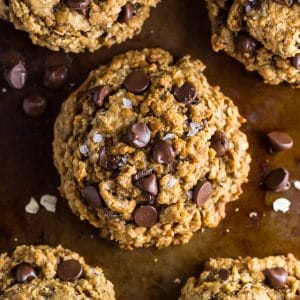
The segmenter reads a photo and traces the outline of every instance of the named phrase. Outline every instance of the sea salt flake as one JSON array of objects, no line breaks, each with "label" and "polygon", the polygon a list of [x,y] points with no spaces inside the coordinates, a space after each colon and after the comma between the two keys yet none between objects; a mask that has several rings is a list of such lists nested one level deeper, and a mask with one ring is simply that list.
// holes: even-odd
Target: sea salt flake
[{"label": "sea salt flake", "polygon": [[284,198],[280,198],[276,199],[273,203],[273,210],[277,212],[280,212],[278,211],[285,213],[289,210],[291,203],[288,199]]},{"label": "sea salt flake", "polygon": [[157,258],[154,258],[154,261],[155,263],[159,261],[158,260]]},{"label": "sea salt flake", "polygon": [[99,143],[103,141],[103,136],[101,134],[97,133],[96,132],[93,136],[93,142],[95,143]]},{"label": "sea salt flake", "polygon": [[201,128],[201,125],[199,123],[195,122],[192,122],[188,125],[190,125],[190,129],[188,133],[187,134],[188,137],[194,136]]},{"label": "sea salt flake", "polygon": [[120,159],[120,162],[118,164],[119,167],[122,167],[123,166],[127,163],[128,159],[129,158],[123,157]]},{"label": "sea salt flake", "polygon": [[170,176],[170,178],[168,180],[167,185],[169,188],[173,188],[178,181],[178,179],[172,176]]},{"label": "sea salt flake", "polygon": [[132,104],[131,100],[127,98],[123,98],[122,100],[123,104],[123,107],[126,108],[130,108],[131,109],[132,108]]},{"label": "sea salt flake", "polygon": [[79,149],[80,153],[84,155],[87,155],[89,151],[88,147],[86,147],[88,146],[84,144],[80,146]]},{"label": "sea salt flake", "polygon": [[250,214],[249,212],[249,217],[251,218],[256,217],[259,215],[255,212],[251,212]]},{"label": "sea salt flake", "polygon": [[181,279],[180,278],[176,278],[174,281],[174,283],[179,284],[181,283]]},{"label": "sea salt flake", "polygon": [[37,213],[39,210],[39,205],[37,201],[36,202],[35,198],[31,197],[29,202],[25,207],[25,211],[28,213],[33,214],[37,214]]},{"label": "sea salt flake", "polygon": [[193,195],[193,191],[188,191],[187,194],[188,199],[191,200]]},{"label": "sea salt flake", "polygon": [[235,212],[239,212],[239,208],[237,208],[239,207],[235,208]]},{"label": "sea salt flake", "polygon": [[230,231],[231,230],[227,228],[225,231],[227,232],[225,233],[229,233]]},{"label": "sea salt flake", "polygon": [[163,140],[173,140],[175,138],[175,134],[171,133],[167,133],[162,139]]},{"label": "sea salt flake", "polygon": [[300,181],[294,181],[294,184],[293,182],[295,189],[300,190]]},{"label": "sea salt flake", "polygon": [[57,198],[58,197],[51,195],[46,194],[41,197],[40,202],[41,205],[44,206],[47,211],[55,213],[56,211]]}]

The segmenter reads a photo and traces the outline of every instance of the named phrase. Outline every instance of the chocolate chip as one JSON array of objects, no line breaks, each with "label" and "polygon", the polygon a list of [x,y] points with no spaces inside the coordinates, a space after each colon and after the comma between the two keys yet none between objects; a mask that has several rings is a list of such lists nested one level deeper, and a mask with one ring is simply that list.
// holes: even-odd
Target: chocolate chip
[{"label": "chocolate chip", "polygon": [[157,178],[155,173],[152,173],[148,175],[144,175],[144,174],[143,170],[142,172],[138,172],[133,178],[133,183],[139,188],[143,191],[148,193],[152,195],[157,195],[158,193],[158,187]]},{"label": "chocolate chip", "polygon": [[64,66],[50,66],[52,67],[48,67],[45,69],[43,82],[45,87],[52,90],[57,90],[61,88],[66,83],[68,75],[68,68]]},{"label": "chocolate chip", "polygon": [[132,72],[125,78],[124,83],[125,88],[129,91],[133,93],[141,93],[143,92],[149,87],[150,81],[148,76],[144,71],[140,70],[136,70]]},{"label": "chocolate chip", "polygon": [[102,146],[104,147],[101,147],[99,155],[99,162],[100,166],[108,170],[114,170],[118,169],[121,159],[118,157],[113,155],[109,155],[107,152],[106,147]]},{"label": "chocolate chip", "polygon": [[221,280],[224,281],[228,279],[230,275],[230,271],[224,268],[220,268],[222,269],[216,269],[211,271],[211,272],[207,277],[205,280],[205,281],[210,282]]},{"label": "chocolate chip", "polygon": [[291,149],[293,146],[293,140],[286,132],[278,131],[273,131],[269,133],[268,132],[267,136],[271,145],[272,150],[277,151],[281,151]]},{"label": "chocolate chip", "polygon": [[279,4],[288,6],[288,7],[292,6],[292,5],[294,1],[295,0],[273,0],[274,2]]},{"label": "chocolate chip", "polygon": [[212,185],[209,181],[205,180],[206,181],[201,181],[197,183],[193,190],[193,197],[192,195],[193,201],[198,205],[196,206],[200,207],[208,200],[211,195],[213,191]]},{"label": "chocolate chip", "polygon": [[20,264],[16,267],[15,272],[16,279],[18,283],[22,283],[27,282],[36,278],[37,278],[36,272],[34,268],[30,265],[26,263],[21,263],[23,264]]},{"label": "chocolate chip", "polygon": [[284,268],[280,267],[274,267],[276,268],[271,268],[266,270],[265,275],[266,273],[267,282],[270,287],[276,289],[280,289],[284,288],[288,278],[288,274]]},{"label": "chocolate chip", "polygon": [[218,131],[214,132],[216,133],[212,136],[211,141],[211,146],[215,151],[217,155],[217,156],[221,157],[227,154],[228,148],[229,145],[228,140],[224,132],[218,130]]},{"label": "chocolate chip", "polygon": [[128,128],[126,133],[125,138],[126,143],[133,147],[139,148],[143,148],[144,147],[150,142],[151,134],[150,130],[146,124],[144,123],[139,122],[132,125]]},{"label": "chocolate chip", "polygon": [[37,117],[43,114],[45,111],[47,104],[47,100],[44,96],[37,94],[33,94],[28,96],[23,100],[23,109],[26,114],[31,117]]},{"label": "chocolate chip", "polygon": [[143,194],[145,195],[143,195],[146,202],[148,202],[150,204],[155,204],[156,202],[156,196],[146,193]]},{"label": "chocolate chip", "polygon": [[248,1],[245,7],[245,12],[247,13],[251,11],[253,9],[260,9],[261,5],[261,0],[248,0]]},{"label": "chocolate chip", "polygon": [[293,67],[294,67],[298,70],[300,70],[300,54],[297,54],[296,56],[291,59],[291,60]]},{"label": "chocolate chip", "polygon": [[77,10],[82,10],[84,12],[89,5],[90,4],[90,0],[67,0],[67,4],[69,7],[69,8]]},{"label": "chocolate chip", "polygon": [[234,41],[235,46],[236,50],[244,54],[253,54],[256,50],[258,46],[258,42],[248,34],[246,33],[238,33],[235,38]]},{"label": "chocolate chip", "polygon": [[123,6],[119,15],[118,20],[121,23],[126,23],[130,21],[135,15],[136,17],[136,10],[134,6],[130,3],[129,2]]},{"label": "chocolate chip", "polygon": [[149,227],[153,226],[156,222],[158,217],[158,214],[156,208],[150,205],[142,205],[138,207],[137,207],[134,212],[134,218],[135,222],[138,226],[145,227]]},{"label": "chocolate chip", "polygon": [[194,102],[196,98],[197,95],[195,86],[191,83],[190,82],[186,82],[181,86],[180,87],[176,86],[175,85],[173,93],[175,98],[177,101],[185,104],[188,105]]},{"label": "chocolate chip", "polygon": [[159,140],[154,143],[152,147],[152,156],[154,160],[158,163],[167,164],[172,163],[175,159],[175,153],[173,148],[171,144],[166,141],[162,140]]},{"label": "chocolate chip", "polygon": [[96,106],[100,108],[103,106],[104,102],[108,97],[111,93],[112,89],[108,86],[104,85],[100,85],[100,86],[94,88],[90,90],[90,92],[92,96],[92,98]]},{"label": "chocolate chip", "polygon": [[58,266],[57,271],[57,273],[60,279],[64,281],[72,281],[81,277],[82,273],[82,267],[80,263],[77,260],[73,259],[68,259],[70,260],[65,260],[61,262]]},{"label": "chocolate chip", "polygon": [[23,63],[21,62],[20,62],[15,65],[14,65],[5,71],[4,76],[5,80],[7,81],[10,86],[16,89],[22,89],[25,85],[27,78],[27,72]]},{"label": "chocolate chip", "polygon": [[263,183],[266,188],[273,191],[278,192],[282,192],[288,190],[290,187],[289,177],[289,173],[286,169],[282,168],[277,168],[272,170],[268,173],[264,179]]},{"label": "chocolate chip", "polygon": [[101,207],[102,205],[102,201],[99,193],[97,189],[93,186],[86,186],[82,192],[84,200],[86,201],[89,206],[93,209],[97,209]]}]

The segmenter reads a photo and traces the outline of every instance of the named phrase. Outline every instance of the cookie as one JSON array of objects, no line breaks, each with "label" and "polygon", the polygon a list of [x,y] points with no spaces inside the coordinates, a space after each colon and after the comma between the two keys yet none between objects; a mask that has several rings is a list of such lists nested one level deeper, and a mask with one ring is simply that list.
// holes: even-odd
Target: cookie
[{"label": "cookie", "polygon": [[131,51],[115,57],[110,63],[92,71],[87,80],[63,103],[61,111],[56,120],[54,134],[54,160],[61,177],[61,193],[67,200],[73,212],[99,229],[104,238],[116,241],[123,248],[129,249],[154,245],[160,248],[175,244],[186,244],[194,233],[203,227],[215,227],[225,215],[225,204],[236,199],[242,193],[241,186],[247,180],[250,158],[247,153],[248,143],[245,134],[240,131],[240,127],[244,120],[231,100],[220,92],[219,88],[210,86],[203,74],[205,67],[202,62],[186,56],[175,63],[169,53],[160,49],[145,49],[138,51]]},{"label": "cookie", "polygon": [[86,264],[83,258],[77,254],[60,246],[53,248],[46,246],[18,246],[11,255],[5,253],[0,255],[0,297],[2,300],[21,299],[67,299],[71,300],[80,299],[92,299],[111,300],[115,299],[114,289],[112,283],[105,278],[102,269],[98,267],[92,267]]},{"label": "cookie", "polygon": [[300,34],[300,3],[296,0],[236,0],[232,1],[220,0],[207,0],[209,15],[212,25],[212,47],[217,52],[222,50],[245,65],[246,69],[250,71],[257,71],[264,79],[266,83],[275,85],[283,82],[287,82],[296,88],[300,88],[300,46],[299,42]]},{"label": "cookie", "polygon": [[288,299],[299,299],[300,285],[300,263],[291,253],[286,256],[272,256],[264,258],[250,258],[252,257],[234,259],[226,258],[211,259],[205,264],[204,271],[200,274],[198,278],[190,277],[182,290],[180,300],[194,300],[198,299],[205,300],[213,299],[240,300],[246,300],[251,299],[255,300]]},{"label": "cookie", "polygon": [[159,0],[108,0],[104,1],[82,0],[64,0],[66,1],[54,0],[43,1],[35,0],[9,0],[9,20],[13,23],[16,28],[28,32],[33,43],[56,51],[61,49],[67,52],[81,52],[86,49],[92,52],[101,47],[120,43],[140,32],[144,21],[148,18],[151,7],[155,7]]}]

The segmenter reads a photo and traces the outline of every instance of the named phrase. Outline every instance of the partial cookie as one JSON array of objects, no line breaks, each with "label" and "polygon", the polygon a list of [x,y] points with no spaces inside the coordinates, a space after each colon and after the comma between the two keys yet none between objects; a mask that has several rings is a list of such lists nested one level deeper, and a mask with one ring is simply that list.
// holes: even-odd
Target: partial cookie
[{"label": "partial cookie", "polygon": [[56,248],[52,248],[48,246],[20,246],[10,255],[6,253],[0,255],[0,296],[1,300],[21,299],[66,299],[70,300],[87,299],[111,300],[115,299],[114,289],[112,283],[105,278],[101,268],[88,266],[82,257],[75,253],[60,246]]},{"label": "partial cookie", "polygon": [[266,83],[273,84],[278,84],[284,81],[289,83],[295,87],[300,88],[300,3],[296,0],[236,0],[232,1],[220,0],[207,0],[209,15],[212,25],[212,46],[215,51],[223,50],[230,55],[244,64],[249,71],[257,71],[264,78]]},{"label": "partial cookie", "polygon": [[213,299],[218,300],[224,299],[229,300],[252,300],[299,299],[300,287],[300,263],[291,253],[286,256],[272,256],[260,259],[251,257],[234,259],[226,258],[210,259],[205,265],[204,271],[200,274],[199,278],[190,277],[182,290],[180,300],[209,300]]},{"label": "partial cookie", "polygon": [[83,0],[49,0],[45,1],[35,0],[9,0],[9,15],[10,21],[14,23],[15,27],[28,32],[33,43],[47,47],[52,50],[58,50],[62,49],[66,52],[73,52],[78,53],[86,49],[92,52],[101,47],[120,43],[140,32],[144,21],[148,18],[151,7],[155,7],[159,0],[107,0],[103,1]]},{"label": "partial cookie", "polygon": [[203,227],[215,227],[225,216],[225,204],[236,199],[242,193],[241,186],[247,180],[250,158],[247,152],[248,144],[245,134],[240,131],[240,127],[244,120],[230,99],[222,94],[218,88],[209,85],[203,73],[205,67],[200,60],[193,60],[187,55],[174,64],[172,56],[167,52],[159,49],[145,49],[141,51],[132,51],[116,57],[107,65],[94,70],[80,88],[72,94],[65,102],[55,124],[54,155],[55,164],[61,176],[61,193],[68,201],[73,212],[96,227],[101,229],[102,236],[115,241],[123,248],[130,249],[138,247],[155,245],[160,248],[175,244],[186,244],[194,233]]}]

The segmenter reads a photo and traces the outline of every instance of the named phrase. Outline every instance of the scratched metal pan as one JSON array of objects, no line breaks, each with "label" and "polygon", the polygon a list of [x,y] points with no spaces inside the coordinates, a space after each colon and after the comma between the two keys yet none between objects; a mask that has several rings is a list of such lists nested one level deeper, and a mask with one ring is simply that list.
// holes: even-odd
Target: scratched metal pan
[{"label": "scratched metal pan", "polygon": [[[32,45],[24,33],[15,31],[12,26],[4,22],[0,22],[0,56],[2,67],[8,51],[17,50],[25,56],[29,72],[29,80],[26,88],[19,91],[8,88],[1,75],[0,84],[0,251],[10,251],[20,244],[49,244],[54,246],[60,244],[78,252],[85,257],[88,263],[102,266],[107,276],[114,284],[119,299],[176,299],[179,295],[182,284],[189,276],[197,274],[205,260],[213,256],[264,256],[291,252],[300,258],[300,229],[299,225],[300,203],[300,192],[291,188],[284,196],[293,202],[289,212],[285,214],[274,212],[270,204],[278,195],[266,193],[260,187],[263,166],[283,166],[289,170],[293,179],[300,179],[300,92],[285,85],[275,86],[264,85],[258,74],[246,72],[242,65],[225,55],[212,52],[210,44],[210,28],[204,3],[198,0],[164,0],[152,13],[151,18],[147,21],[141,34],[132,40],[110,49],[103,49],[93,54],[68,55],[62,54],[58,57],[70,65],[70,75],[68,83],[60,92],[50,92],[42,87],[40,80],[45,61],[51,61],[53,52]],[[227,206],[227,217],[218,228],[195,234],[189,244],[160,250],[154,249],[141,249],[130,252],[118,249],[109,242],[98,238],[95,230],[87,222],[81,222],[72,214],[65,201],[59,199],[56,214],[41,209],[37,215],[27,215],[23,209],[31,196],[38,198],[44,194],[58,194],[59,178],[53,165],[51,144],[53,123],[61,104],[72,88],[82,82],[90,70],[126,50],[157,46],[167,49],[177,57],[189,53],[194,57],[200,58],[207,66],[206,74],[210,82],[221,86],[223,91],[233,99],[249,122],[242,128],[247,134],[251,145],[250,150],[253,159],[249,183],[244,186],[244,193],[240,200]],[[263,138],[265,133],[274,129],[282,129],[288,131],[294,139],[294,148],[286,152],[271,156],[266,149]],[[41,92],[49,99],[49,105],[46,114],[39,118],[30,118],[24,115],[21,108],[21,101],[24,96],[33,91]],[[257,212],[257,217],[249,218],[250,212]],[[2,92],[2,87],[7,88],[7,92]]]}]

